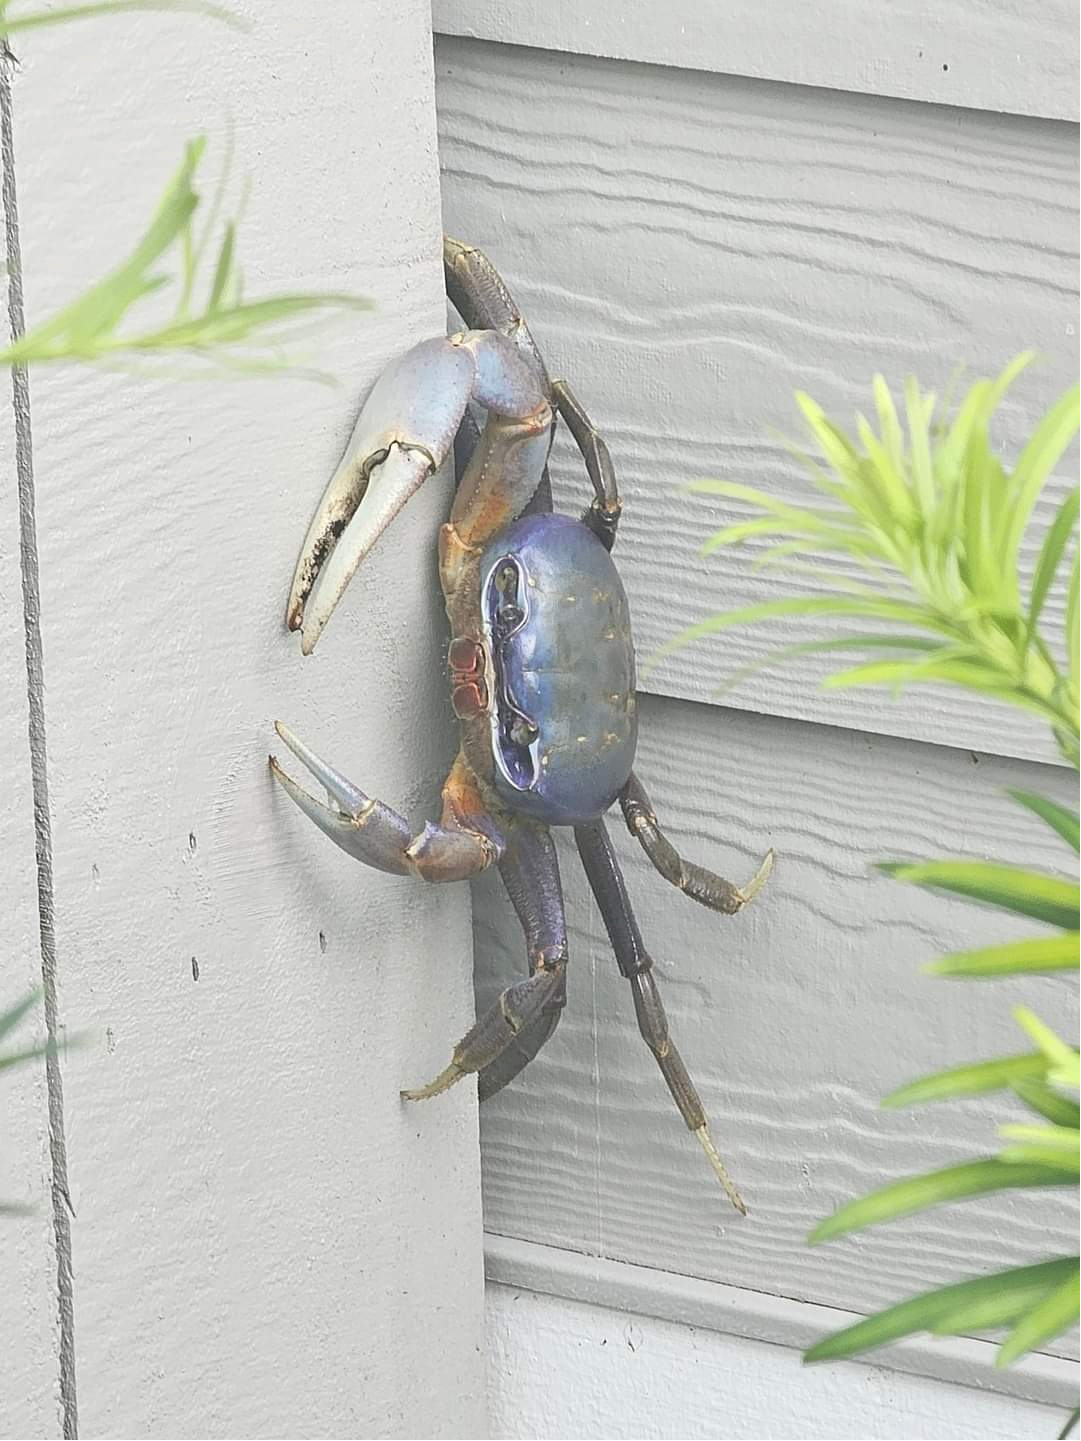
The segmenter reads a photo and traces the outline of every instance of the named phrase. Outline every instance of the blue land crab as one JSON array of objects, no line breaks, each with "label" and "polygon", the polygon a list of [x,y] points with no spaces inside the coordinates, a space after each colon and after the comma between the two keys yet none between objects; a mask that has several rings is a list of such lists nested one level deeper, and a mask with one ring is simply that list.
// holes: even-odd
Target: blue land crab
[{"label": "blue land crab", "polygon": [[[357,568],[412,493],[455,451],[459,480],[450,516],[439,536],[439,568],[451,633],[447,661],[462,746],[444,786],[442,818],[415,836],[404,818],[351,783],[278,723],[278,734],[327,791],[327,805],[306,794],[271,757],[274,773],[300,808],[345,851],[379,870],[434,881],[462,880],[496,864],[526,935],[530,976],[508,987],[454,1048],[450,1064],[427,1085],[400,1093],[408,1101],[427,1099],[476,1072],[482,1101],[516,1077],[551,1036],[565,1003],[568,946],[559,872],[550,826],[570,826],[622,974],[630,981],[638,1024],[688,1128],[696,1135],[735,1207],[745,1210],[714,1145],[702,1104],[672,1040],[654,976],[603,817],[618,800],[628,827],[659,872],[688,896],[718,912],[735,913],[759,890],[770,870],[772,851],[744,889],[683,858],[662,832],[646,791],[632,769],[638,733],[634,655],[626,594],[611,557],[621,506],[609,451],[566,382],[552,379],[506,285],[481,251],[447,237],[443,251],[448,296],[467,328],[417,344],[386,368],[364,405],[345,455],[314,514],[297,563],[286,614],[309,654]],[[578,445],[595,494],[581,520],[553,513],[546,465],[558,415]]]}]

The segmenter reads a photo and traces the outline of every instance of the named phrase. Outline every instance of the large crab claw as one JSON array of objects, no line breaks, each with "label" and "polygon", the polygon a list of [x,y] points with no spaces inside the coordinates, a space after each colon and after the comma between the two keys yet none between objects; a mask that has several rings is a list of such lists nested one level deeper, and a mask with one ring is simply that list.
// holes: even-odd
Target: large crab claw
[{"label": "large crab claw", "polygon": [[359,415],[350,443],[313,516],[296,566],[287,609],[287,625],[291,630],[302,629],[302,651],[310,654],[355,571],[408,499],[445,460],[471,398],[495,416],[523,417],[547,405],[542,379],[509,339],[494,331],[468,331],[421,342],[390,364],[373,387]]}]

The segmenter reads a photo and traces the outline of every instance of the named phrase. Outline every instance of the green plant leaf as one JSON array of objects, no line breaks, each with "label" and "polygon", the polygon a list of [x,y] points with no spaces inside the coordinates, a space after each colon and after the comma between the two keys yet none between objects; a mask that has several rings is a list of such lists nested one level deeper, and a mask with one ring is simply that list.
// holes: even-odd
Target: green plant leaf
[{"label": "green plant leaf", "polygon": [[856,596],[823,597],[819,596],[803,596],[763,602],[710,617],[686,628],[655,652],[644,669],[646,675],[668,653],[698,639],[738,625],[765,620],[799,616],[838,615],[928,629],[950,636],[954,633],[932,613],[919,607],[890,599]]},{"label": "green plant leaf", "polygon": [[199,14],[224,22],[238,29],[249,29],[251,24],[246,19],[206,0],[90,0],[86,3],[66,6],[9,17],[10,0],[5,0],[0,6],[0,38],[31,28],[61,24],[77,20],[135,11],[170,11]]},{"label": "green plant leaf", "polygon": [[[50,319],[15,340],[0,356],[3,365],[26,365],[76,359],[91,362],[114,362],[118,359],[184,353],[249,373],[286,369],[281,352],[285,323],[325,310],[368,308],[369,302],[341,294],[281,295],[244,303],[240,299],[232,224],[226,224],[204,310],[192,314],[188,308],[195,282],[191,230],[193,216],[201,200],[193,182],[207,142],[201,137],[186,145],[183,161],[163,195],[147,229],[127,260]],[[122,324],[137,305],[169,284],[169,278],[154,269],[173,250],[180,251],[181,276],[173,318],[141,331],[126,329]]]},{"label": "green plant leaf", "polygon": [[1002,1089],[1017,1088],[1022,1081],[1044,1077],[1048,1062],[1042,1053],[1037,1052],[1001,1058],[949,1069],[918,1079],[891,1092],[880,1103],[885,1108],[895,1108],[908,1105],[987,1093]]},{"label": "green plant leaf", "polygon": [[1025,1077],[1012,1082],[1012,1088],[1021,1100],[1032,1110],[1058,1125],[1078,1127],[1081,1123],[1081,1105],[1047,1085],[1043,1080],[1036,1077]]},{"label": "green plant leaf", "polygon": [[907,684],[947,683],[978,691],[1040,714],[1050,720],[1056,712],[1046,698],[1026,692],[1023,686],[983,662],[979,657],[952,647],[942,647],[939,653],[932,651],[925,658],[909,661],[875,661],[828,676],[822,683],[824,689],[837,689],[868,685],[891,686],[897,693]]},{"label": "green plant leaf", "polygon": [[1063,555],[1078,521],[1080,490],[1075,487],[1063,500],[1044,539],[1035,569],[1031,586],[1028,619],[1030,630],[1034,632]]},{"label": "green plant leaf", "polygon": [[1072,1256],[991,1274],[917,1295],[823,1339],[805,1353],[804,1361],[809,1363],[861,1354],[924,1330],[937,1335],[956,1335],[1015,1325],[1022,1317],[1070,1278],[1078,1263]]},{"label": "green plant leaf", "polygon": [[0,1053],[0,1071],[23,1064],[31,1060],[47,1055],[55,1054],[57,1050],[56,1042],[47,1041],[40,1044],[25,1048],[18,1051]]},{"label": "green plant leaf", "polygon": [[1010,1165],[1034,1163],[1060,1168],[1075,1175],[1081,1173],[1081,1133],[1073,1126],[1012,1124],[999,1127],[1002,1137],[1017,1143],[1002,1149],[1001,1158]]},{"label": "green plant leaf", "polygon": [[233,271],[236,229],[233,222],[229,222],[226,227],[207,304],[207,310],[212,313],[218,310],[224,297],[227,286]]},{"label": "green plant leaf", "polygon": [[1079,1053],[1064,1042],[1043,1022],[1026,1007],[1017,1006],[1013,1008],[1014,1017],[1047,1058],[1048,1064],[1047,1079],[1054,1084],[1076,1088],[1079,1084]]},{"label": "green plant leaf", "polygon": [[[1077,697],[1076,691],[1081,663],[1081,621],[1079,617],[1081,590],[1081,553],[1075,553],[1067,595],[1065,619],[1065,632],[1066,652],[1070,668],[1070,675],[1074,685],[1074,693],[1073,702],[1076,716]],[[1075,736],[1078,728],[1075,720],[1073,728]]]},{"label": "green plant leaf", "polygon": [[1074,1272],[1038,1303],[1020,1320],[1001,1346],[996,1359],[996,1366],[1006,1367],[1025,1353],[1032,1351],[1076,1324],[1081,1303],[1081,1271],[1075,1268]]},{"label": "green plant leaf", "polygon": [[1049,826],[1077,852],[1081,849],[1081,825],[1078,814],[1042,796],[1022,790],[1012,789],[1007,792],[1023,806],[1045,821]]},{"label": "green plant leaf", "polygon": [[918,863],[900,862],[881,862],[877,868],[899,880],[925,888],[949,892],[1071,931],[1077,929],[1081,904],[1081,888],[1058,878],[1020,868],[984,862],[959,860]]},{"label": "green plant leaf", "polygon": [[0,1014],[0,1038],[14,1029],[22,1019],[38,1002],[41,998],[42,993],[40,988],[36,988],[22,998],[4,1013]]},{"label": "green plant leaf", "polygon": [[1008,1188],[1065,1184],[1061,1169],[1055,1165],[1023,1166],[988,1157],[902,1180],[845,1205],[813,1229],[807,1241],[813,1245],[868,1226],[895,1219],[940,1204]]},{"label": "green plant leaf", "polygon": [[[827,593],[774,601],[709,618],[682,632],[662,653],[713,632],[788,615],[856,617],[940,637],[947,643],[910,662],[874,654],[868,666],[851,668],[826,682],[828,686],[879,685],[894,688],[929,682],[961,686],[1039,715],[1050,726],[1063,755],[1081,765],[1081,699],[1077,658],[1079,574],[1076,555],[1067,606],[1068,678],[1037,627],[1050,588],[1061,571],[1076,521],[1076,500],[1066,502],[1046,535],[1027,604],[1023,604],[1015,558],[1035,500],[1078,424],[1075,391],[1055,402],[1040,421],[1011,474],[1004,467],[990,438],[991,424],[1010,384],[1033,356],[1020,355],[995,378],[976,381],[952,417],[937,415],[935,397],[909,378],[904,387],[903,419],[881,375],[873,383],[877,429],[858,413],[855,439],[837,426],[807,394],[796,394],[797,405],[826,465],[790,447],[831,506],[805,509],[751,487],[723,481],[699,485],[756,508],[759,517],[730,526],[715,538],[715,545],[756,535],[767,539],[755,564],[799,556]],[[830,554],[858,563],[868,578],[862,594],[850,594],[847,579],[816,560]]]},{"label": "green plant leaf", "polygon": [[973,951],[952,953],[926,965],[923,969],[928,973],[942,976],[966,978],[996,978],[1009,975],[1048,972],[1079,968],[1079,933],[1074,931],[1053,936],[1036,938]]},{"label": "green plant leaf", "polygon": [[1012,574],[1016,573],[1017,554],[1034,505],[1046,480],[1077,433],[1080,423],[1081,388],[1075,385],[1060,398],[1043,417],[1025,447],[1013,472],[1009,527],[1001,563]]}]

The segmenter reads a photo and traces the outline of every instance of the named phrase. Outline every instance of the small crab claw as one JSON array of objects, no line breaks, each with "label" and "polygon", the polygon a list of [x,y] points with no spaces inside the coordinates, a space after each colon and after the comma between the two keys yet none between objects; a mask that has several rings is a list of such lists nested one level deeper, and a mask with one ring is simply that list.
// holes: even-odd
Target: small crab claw
[{"label": "small crab claw", "polygon": [[494,331],[469,331],[420,342],[387,367],[367,397],[346,451],[312,519],[295,570],[286,615],[289,630],[302,629],[302,652],[309,655],[358,566],[411,496],[447,457],[471,397],[497,415],[524,415],[545,402],[541,380],[509,339]]}]

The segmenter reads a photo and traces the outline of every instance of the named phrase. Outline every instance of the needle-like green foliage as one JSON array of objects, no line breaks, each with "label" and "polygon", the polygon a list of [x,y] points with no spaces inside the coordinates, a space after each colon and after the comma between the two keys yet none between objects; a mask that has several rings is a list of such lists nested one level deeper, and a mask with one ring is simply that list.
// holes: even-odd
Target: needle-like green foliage
[{"label": "needle-like green foliage", "polygon": [[[41,999],[41,990],[34,990],[0,1015],[0,1073],[44,1055],[53,1049],[49,1043],[25,1045],[15,1049],[7,1049],[8,1038]],[[0,1215],[25,1215],[29,1208],[22,1204],[0,1200]]]},{"label": "needle-like green foliage", "polygon": [[[1021,551],[1042,488],[1079,430],[1077,387],[1052,404],[1011,468],[998,457],[989,438],[995,410],[1030,356],[1024,355],[997,377],[976,382],[949,416],[910,379],[899,410],[881,376],[872,383],[877,425],[858,415],[853,435],[838,427],[806,394],[796,397],[820,458],[803,457],[825,503],[804,508],[734,482],[708,481],[693,487],[752,507],[758,515],[726,526],[707,543],[707,552],[762,535],[771,539],[766,560],[810,566],[829,592],[763,603],[710,618],[678,636],[671,646],[729,627],[786,615],[871,622],[876,629],[857,635],[828,635],[785,652],[862,650],[862,662],[828,678],[828,686],[950,683],[1043,716],[1067,760],[1077,767],[1079,746],[1077,488],[1068,493],[1045,530],[1028,585],[1022,583]],[[1078,1053],[1029,1010],[1017,1008],[1014,1016],[1036,1049],[1026,1053],[959,1066],[913,1082],[885,1098],[889,1107],[956,1099],[997,1091],[1012,1092],[1034,1115],[1033,1123],[1001,1126],[999,1154],[898,1181],[842,1207],[813,1230],[813,1244],[931,1207],[1004,1189],[1077,1185],[1079,1165]],[[1078,815],[1046,797],[1015,790],[1012,798],[1053,831],[1067,849],[1069,880],[1029,869],[966,859],[880,865],[894,879],[1024,917],[1045,929],[1030,938],[941,957],[926,968],[941,976],[984,979],[1078,969]],[[1005,1366],[1077,1322],[1078,1259],[1062,1258],[967,1281],[912,1298],[825,1339],[807,1352],[807,1361],[850,1356],[919,1332],[954,1335],[1008,1327],[997,1361]],[[1065,579],[1066,631],[1050,638],[1043,627],[1048,594]],[[857,564],[860,581],[838,580],[821,562],[829,554]]]},{"label": "needle-like green foliage", "polygon": [[[202,199],[195,187],[196,171],[205,150],[205,138],[188,143],[181,166],[167,187],[144,234],[127,259],[51,319],[34,328],[0,354],[2,365],[25,365],[74,360],[132,364],[139,359],[181,354],[247,373],[288,368],[291,360],[283,345],[292,338],[289,324],[318,310],[365,307],[369,303],[342,294],[286,294],[253,301],[243,300],[234,221],[225,222],[219,238],[212,234],[218,206],[214,205],[204,234],[196,236],[194,220]],[[172,286],[176,298],[170,315],[141,329],[136,323],[139,304]]]},{"label": "needle-like green foliage", "polygon": [[[876,623],[876,633],[825,637],[791,651],[861,649],[866,659],[828,678],[828,687],[865,685],[893,687],[932,682],[961,685],[1035,712],[1048,721],[1064,754],[1076,765],[1080,738],[1077,616],[1078,562],[1074,553],[1069,583],[1069,620],[1062,640],[1045,638],[1040,625],[1049,591],[1069,562],[1080,503],[1076,487],[1064,498],[1044,539],[1026,595],[1018,568],[1022,544],[1044,483],[1077,433],[1079,401],[1076,386],[1051,405],[1011,470],[994,454],[989,430],[1005,391],[1032,358],[1022,354],[998,378],[977,381],[951,416],[940,415],[935,398],[909,379],[900,413],[881,375],[872,382],[877,428],[859,414],[853,436],[846,433],[805,393],[796,397],[820,459],[803,458],[827,505],[802,508],[736,482],[704,480],[691,488],[738,501],[761,512],[757,518],[728,525],[706,542],[707,553],[754,536],[773,537],[766,562],[807,561],[836,593],[770,601],[709,618],[677,636],[672,646],[734,626],[786,615],[854,619]],[[840,586],[821,560],[831,554],[856,562],[864,579]]]},{"label": "needle-like green foliage", "polygon": [[0,0],[0,40],[29,29],[63,24],[71,21],[133,11],[162,10],[202,14],[240,28],[246,28],[246,21],[208,0],[87,0],[83,3],[44,9],[26,9],[15,6],[13,11],[12,0]]}]

